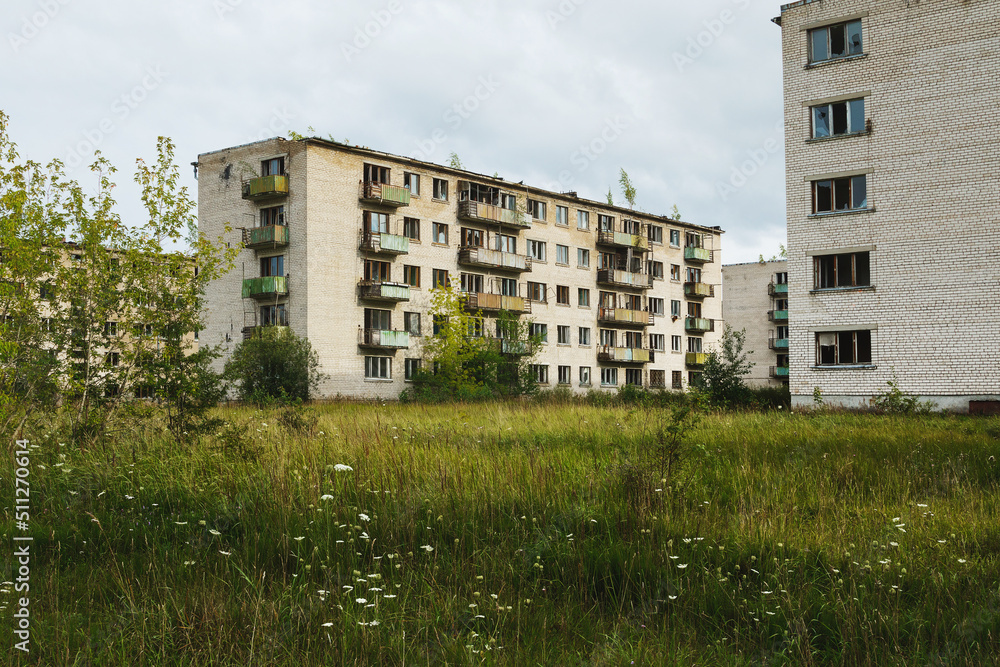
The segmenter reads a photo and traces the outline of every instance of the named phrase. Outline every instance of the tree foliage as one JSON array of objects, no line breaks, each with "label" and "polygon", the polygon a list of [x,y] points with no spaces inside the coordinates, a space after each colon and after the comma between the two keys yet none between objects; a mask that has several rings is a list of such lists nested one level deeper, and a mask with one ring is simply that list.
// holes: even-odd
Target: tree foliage
[{"label": "tree foliage", "polygon": [[235,387],[239,398],[259,405],[308,400],[317,389],[324,376],[320,371],[318,357],[307,338],[299,337],[287,327],[264,327],[254,336],[240,343],[226,363],[224,375]]},{"label": "tree foliage", "polygon": [[695,389],[703,394],[709,403],[717,407],[729,407],[745,402],[748,391],[742,376],[750,372],[754,364],[748,360],[748,354],[743,351],[746,335],[745,329],[737,331],[727,324],[717,349],[709,353],[701,373],[695,376]]},{"label": "tree foliage", "polygon": [[630,209],[635,209],[636,195],[637,195],[636,190],[624,168],[621,168],[620,173],[620,180],[619,182],[622,189],[622,194]]}]

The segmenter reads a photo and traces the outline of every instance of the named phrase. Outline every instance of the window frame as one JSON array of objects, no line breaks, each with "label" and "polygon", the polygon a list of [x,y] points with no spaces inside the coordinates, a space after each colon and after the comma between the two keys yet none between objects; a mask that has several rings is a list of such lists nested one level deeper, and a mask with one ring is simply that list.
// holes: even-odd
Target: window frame
[{"label": "window frame", "polygon": [[[831,62],[864,55],[864,25],[861,18],[833,23],[807,30],[807,59],[810,66],[822,63]],[[831,31],[838,28],[843,28],[844,53],[840,55],[833,55],[833,39]],[[857,24],[860,41],[856,52],[852,52],[850,41],[850,26]],[[821,57],[816,57],[817,38],[821,33],[825,35],[824,43],[825,55]]]},{"label": "window frame", "polygon": [[365,381],[379,381],[386,382],[392,380],[392,357],[383,356],[365,355]]},{"label": "window frame", "polygon": [[[831,368],[874,368],[874,338],[872,329],[847,329],[835,331],[814,332],[815,352],[815,363],[814,368],[822,369]],[[841,350],[846,336],[850,336],[851,358],[847,361],[841,361],[842,355]],[[828,348],[833,346],[834,362],[823,362],[824,353],[822,348]],[[834,336],[834,345],[821,345],[827,336]],[[865,343],[867,347],[866,354],[862,353],[864,349],[861,344]]]},{"label": "window frame", "polygon": [[420,218],[404,217],[403,222],[403,235],[412,241],[420,241]]},{"label": "window frame", "polygon": [[441,202],[448,202],[448,197],[449,183],[447,179],[432,178],[432,199]]},{"label": "window frame", "polygon": [[555,264],[562,266],[569,266],[569,245],[556,244],[556,251],[557,251]]},{"label": "window frame", "polygon": [[[870,210],[867,181],[868,174],[855,174],[853,175],[827,179],[811,180],[812,202],[812,215],[817,216],[848,213]],[[821,188],[822,184],[828,184],[830,209],[820,208]],[[846,208],[838,208],[838,199],[843,197],[842,192],[845,182],[847,187],[847,197],[850,205]],[[863,183],[863,199],[858,203],[858,183]]]},{"label": "window frame", "polygon": [[[872,287],[871,272],[871,251],[856,251],[847,253],[831,253],[813,256],[813,291],[827,291],[863,289]],[[841,284],[841,271],[846,268],[850,271],[850,284]],[[831,272],[834,285],[824,285]],[[844,267],[842,262],[846,259],[849,263],[849,267]],[[859,283],[859,278],[867,277],[867,281]],[[829,268],[825,267],[827,263],[831,264]],[[864,257],[863,261],[859,260]]]},{"label": "window frame", "polygon": [[583,347],[591,347],[591,327],[578,327],[578,346]]},{"label": "window frame", "polygon": [[[446,223],[434,222],[432,224],[432,244],[441,246],[445,246],[449,245],[449,233],[448,226]],[[443,230],[443,240],[440,240],[442,235],[440,234]]]},{"label": "window frame", "polygon": [[403,282],[414,288],[419,288],[421,275],[420,267],[416,265],[407,265],[403,264]]},{"label": "window frame", "polygon": [[412,172],[403,171],[403,187],[409,190],[411,197],[420,197],[420,175]]},{"label": "window frame", "polygon": [[560,205],[556,205],[556,219],[555,224],[559,226],[568,227],[569,225],[569,207]]},{"label": "window frame", "polygon": [[[810,140],[822,140],[863,134],[867,132],[865,97],[860,97],[813,105],[809,107],[810,123]],[[844,119],[847,129],[842,132],[835,132],[835,121],[838,113],[834,110],[834,106],[844,105]],[[818,135],[817,113],[825,109],[827,116],[827,134]],[[860,103],[860,121],[856,117],[856,103]],[[856,122],[860,122],[860,127],[855,127]]]}]

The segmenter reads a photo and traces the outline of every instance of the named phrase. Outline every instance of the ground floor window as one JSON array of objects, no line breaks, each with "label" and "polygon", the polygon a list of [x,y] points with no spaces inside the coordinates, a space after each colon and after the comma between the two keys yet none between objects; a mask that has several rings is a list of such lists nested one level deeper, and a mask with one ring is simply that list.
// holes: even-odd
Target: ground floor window
[{"label": "ground floor window", "polygon": [[655,388],[665,388],[665,370],[650,370],[650,387]]},{"label": "ground floor window", "polygon": [[365,356],[365,379],[391,379],[391,357],[386,357]]},{"label": "ground floor window", "polygon": [[617,386],[618,382],[618,368],[601,368],[601,386]]},{"label": "ground floor window", "polygon": [[532,373],[536,382],[540,384],[548,384],[549,380],[548,371],[548,365],[534,364],[532,366]]},{"label": "ground floor window", "polygon": [[643,384],[643,373],[642,369],[626,369],[625,376],[626,384],[641,387]]},{"label": "ground floor window", "polygon": [[558,367],[558,383],[561,385],[569,385],[571,382],[571,367],[569,366],[562,365]]},{"label": "ground floor window", "polygon": [[591,382],[591,367],[579,367],[580,386],[590,386]]},{"label": "ground floor window", "polygon": [[682,389],[682,382],[683,376],[682,371],[672,371],[672,389]]},{"label": "ground floor window", "polygon": [[854,365],[872,363],[872,339],[870,330],[857,330],[855,331],[823,332],[816,333],[816,365],[821,366]]},{"label": "ground floor window", "polygon": [[408,358],[404,360],[404,379],[408,381],[412,380],[417,372],[420,370],[421,364],[421,360],[416,358]]}]

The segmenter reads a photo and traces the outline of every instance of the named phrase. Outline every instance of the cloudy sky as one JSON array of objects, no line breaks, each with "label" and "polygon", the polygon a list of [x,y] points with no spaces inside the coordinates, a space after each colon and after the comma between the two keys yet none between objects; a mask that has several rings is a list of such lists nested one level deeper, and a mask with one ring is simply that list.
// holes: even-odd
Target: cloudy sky
[{"label": "cloudy sky", "polygon": [[741,262],[776,253],[785,236],[780,49],[780,29],[769,21],[781,11],[778,0],[465,0],[375,0],[368,2],[285,0],[181,0],[150,2],[115,0],[5,0],[0,17],[0,107],[11,117],[10,131],[23,156],[43,162],[58,156],[85,183],[95,147],[120,168],[117,198],[125,219],[141,216],[131,176],[136,157],[152,157],[158,135],[174,139],[187,186],[196,190],[190,163],[201,153],[313,127],[316,135],[442,164],[455,151],[467,169],[603,200],[610,185],[619,200],[618,171],[625,167],[637,189],[639,209],[666,215],[676,203],[686,221],[724,228],[724,262]]}]

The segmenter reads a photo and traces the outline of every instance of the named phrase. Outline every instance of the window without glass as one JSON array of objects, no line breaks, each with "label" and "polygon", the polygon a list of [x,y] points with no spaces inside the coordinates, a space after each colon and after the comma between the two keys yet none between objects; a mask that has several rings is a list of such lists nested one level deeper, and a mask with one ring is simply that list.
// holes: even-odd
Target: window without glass
[{"label": "window without glass", "polygon": [[281,226],[285,224],[284,206],[278,206],[276,207],[264,208],[260,210],[260,227],[275,226]]},{"label": "window without glass", "polygon": [[628,331],[624,333],[624,348],[641,349],[643,344],[643,334],[640,332],[634,332]]},{"label": "window without glass", "polygon": [[287,326],[288,322],[285,304],[279,304],[277,305],[269,305],[260,307],[260,326]]},{"label": "window without glass", "polygon": [[260,277],[284,276],[284,255],[268,257],[260,258]]},{"label": "window without glass", "polygon": [[814,289],[828,289],[850,287],[861,287],[870,286],[870,257],[869,252],[860,252],[843,254],[818,256],[814,257]]},{"label": "window without glass", "polygon": [[479,274],[461,273],[460,278],[460,291],[467,293],[484,293],[484,276]]},{"label": "window without glass", "polygon": [[872,358],[871,331],[866,330],[830,332],[816,333],[816,365],[823,366],[871,364]]},{"label": "window without glass", "polygon": [[417,336],[421,336],[421,314],[418,312],[404,312],[404,328],[410,335]]},{"label": "window without glass", "polygon": [[601,368],[601,386],[616,386],[618,383],[618,379],[617,368]]},{"label": "window without glass", "polygon": [[412,240],[420,240],[420,223],[419,219],[406,217],[404,219],[404,223],[403,227],[405,236]]},{"label": "window without glass", "polygon": [[556,245],[557,252],[556,263],[559,264],[568,265],[569,261],[569,247],[564,245]]},{"label": "window without glass", "polygon": [[788,272],[779,272],[775,274],[775,284],[788,284]]},{"label": "window without glass", "polygon": [[584,231],[589,230],[589,212],[585,211],[578,211],[577,216],[577,228]]},{"label": "window without glass", "polygon": [[689,266],[686,271],[686,278],[687,282],[701,283],[702,273],[701,269],[694,268]]},{"label": "window without glass", "polygon": [[556,224],[562,226],[568,226],[569,215],[569,211],[568,207],[562,206],[557,205],[556,210],[557,215],[556,220]]},{"label": "window without glass", "polygon": [[857,176],[813,182],[813,214],[820,213],[864,209],[868,207],[867,198],[866,175]]},{"label": "window without glass", "polygon": [[417,358],[406,358],[404,361],[404,380],[412,380],[416,374],[420,370],[421,360]]},{"label": "window without glass", "polygon": [[590,346],[591,342],[591,329],[588,327],[578,327],[578,344],[581,346]]},{"label": "window without glass", "polygon": [[615,330],[605,329],[599,329],[600,345],[607,347],[615,347],[617,339],[616,332]]},{"label": "window without glass", "polygon": [[579,369],[580,385],[583,386],[590,386],[590,377],[591,367],[585,367],[581,366]]},{"label": "window without glass", "polygon": [[387,357],[365,357],[365,379],[391,379],[391,358]]},{"label": "window without glass", "polygon": [[420,176],[409,172],[404,172],[404,187],[410,190],[411,196],[420,196]]},{"label": "window without glass", "polygon": [[811,107],[813,132],[813,138],[819,138],[865,132],[865,107],[864,98],[852,100],[843,101]]},{"label": "window without glass", "polygon": [[568,286],[557,285],[556,289],[557,303],[561,305],[570,305],[570,291]]},{"label": "window without glass", "polygon": [[499,293],[503,296],[518,296],[518,292],[516,279],[508,278],[497,278],[497,284],[499,288]]},{"label": "window without glass", "polygon": [[531,368],[532,370],[532,374],[536,383],[541,384],[548,384],[549,380],[548,371],[548,365],[532,364]]},{"label": "window without glass", "polygon": [[659,261],[651,261],[649,267],[649,272],[653,275],[654,279],[662,280],[664,277],[664,266],[663,262]]},{"label": "window without glass", "polygon": [[545,261],[546,253],[545,251],[547,243],[540,241],[527,240],[527,256],[532,259],[538,261]]},{"label": "window without glass", "polygon": [[681,267],[678,265],[672,264],[670,268],[671,280],[680,281],[681,277]]},{"label": "window without glass", "polygon": [[448,183],[446,180],[434,178],[433,181],[433,198],[438,200],[447,201],[448,197]]},{"label": "window without glass", "polygon": [[440,223],[433,223],[433,237],[432,239],[433,243],[442,244],[448,244],[448,228],[446,224]]},{"label": "window without glass", "polygon": [[643,384],[643,373],[642,369],[626,369],[625,374],[625,378],[626,384],[641,387]]},{"label": "window without glass", "polygon": [[863,54],[862,25],[861,19],[849,22],[838,24],[816,29],[809,31],[809,61],[812,63]]},{"label": "window without glass", "polygon": [[598,217],[598,230],[608,232],[614,231],[614,217],[609,215],[599,214]]},{"label": "window without glass", "polygon": [[661,352],[665,351],[665,336],[662,334],[650,334],[649,341],[650,339],[650,349]]},{"label": "window without glass", "polygon": [[650,225],[647,231],[647,235],[650,242],[662,244],[663,240],[663,228],[659,226],[654,225]]},{"label": "window without glass", "polygon": [[534,220],[545,221],[546,217],[546,203],[530,199],[527,199],[527,208],[528,212]]},{"label": "window without glass", "polygon": [[681,316],[681,300],[671,300],[671,316],[676,318]]},{"label": "window without glass", "polygon": [[672,228],[669,232],[669,241],[671,246],[676,247],[680,247],[680,231]]},{"label": "window without glass", "polygon": [[391,330],[391,311],[380,309],[372,309],[366,308],[364,311],[364,329],[387,330]]},{"label": "window without glass", "polygon": [[283,175],[285,174],[285,161],[283,156],[262,161],[261,174],[262,176]]},{"label": "window without glass", "polygon": [[496,236],[496,249],[503,252],[516,253],[517,251],[517,241],[516,237],[508,235],[498,234]]},{"label": "window without glass", "polygon": [[698,353],[702,353],[702,338],[690,337],[688,339],[688,352]]},{"label": "window without glass", "polygon": [[366,182],[379,183],[389,183],[390,170],[388,168],[370,164],[364,164],[364,179]]}]

